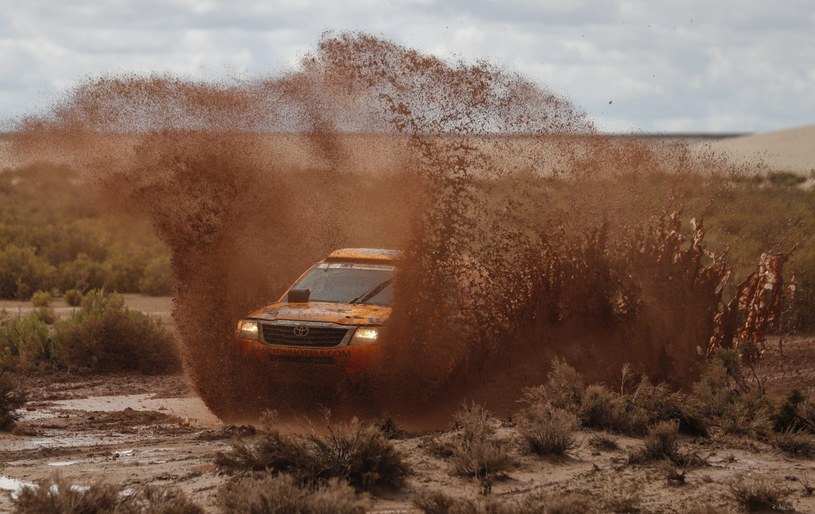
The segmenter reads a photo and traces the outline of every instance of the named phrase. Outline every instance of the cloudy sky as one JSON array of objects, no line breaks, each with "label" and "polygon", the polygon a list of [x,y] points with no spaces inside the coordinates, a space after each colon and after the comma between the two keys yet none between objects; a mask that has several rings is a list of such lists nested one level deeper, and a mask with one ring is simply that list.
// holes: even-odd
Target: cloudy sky
[{"label": "cloudy sky", "polygon": [[483,58],[512,69],[565,96],[587,111],[602,129],[613,131],[684,132],[761,132],[815,123],[815,0],[620,0],[520,0],[498,1],[474,0],[264,0],[72,0],[0,0],[0,123],[42,109],[83,79],[118,73],[168,73],[191,79],[219,80],[267,75],[296,67],[302,55],[313,48],[322,31],[361,30],[446,59],[472,61]]}]

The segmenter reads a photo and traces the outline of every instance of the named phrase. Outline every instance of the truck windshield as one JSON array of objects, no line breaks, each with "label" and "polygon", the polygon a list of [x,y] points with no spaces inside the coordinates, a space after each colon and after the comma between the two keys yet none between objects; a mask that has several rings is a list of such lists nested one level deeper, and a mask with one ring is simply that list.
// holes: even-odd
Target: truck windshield
[{"label": "truck windshield", "polygon": [[292,289],[310,289],[310,301],[315,301],[339,303],[357,303],[377,305],[389,305],[392,293],[392,283],[395,271],[394,266],[383,264],[353,263],[320,263],[303,276]]}]

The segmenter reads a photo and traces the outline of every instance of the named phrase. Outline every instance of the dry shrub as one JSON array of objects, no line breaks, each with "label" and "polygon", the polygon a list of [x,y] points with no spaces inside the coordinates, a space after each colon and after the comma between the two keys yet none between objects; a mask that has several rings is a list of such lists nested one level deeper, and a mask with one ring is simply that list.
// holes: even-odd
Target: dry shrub
[{"label": "dry shrub", "polygon": [[605,501],[605,508],[607,512],[622,513],[637,513],[642,511],[640,506],[641,502],[641,498],[636,494],[625,494],[623,495],[615,496]]},{"label": "dry shrub", "polygon": [[790,428],[780,433],[775,434],[770,438],[771,444],[776,448],[789,456],[807,458],[812,457],[815,452],[815,440],[811,434],[804,430]]},{"label": "dry shrub", "polygon": [[39,307],[32,312],[36,318],[47,325],[53,325],[58,318],[54,309],[49,307]]},{"label": "dry shrub", "polygon": [[255,477],[245,477],[222,486],[218,493],[218,504],[225,512],[279,513],[328,514],[363,514],[366,510],[367,502],[355,494],[354,489],[347,484],[336,479],[309,485],[302,484],[299,479],[285,474],[275,474],[271,472],[265,472]]},{"label": "dry shrub", "polygon": [[719,424],[724,433],[731,435],[746,436],[766,440],[773,431],[773,423],[772,418],[773,408],[768,399],[755,390],[738,396],[736,400],[727,406],[724,411],[716,420]]},{"label": "dry shrub", "polygon": [[572,413],[550,405],[535,404],[522,412],[518,422],[518,431],[524,451],[540,455],[554,455],[563,456],[576,445],[574,433],[579,426],[578,418]]},{"label": "dry shrub", "polygon": [[730,512],[718,506],[708,505],[701,506],[693,507],[685,512],[685,514],[720,514]]},{"label": "dry shrub", "polygon": [[493,497],[482,497],[477,499],[452,497],[440,491],[429,492],[425,491],[413,497],[413,504],[425,514],[582,514],[594,512],[595,508],[593,503],[589,498],[575,494],[568,494],[560,496],[540,495],[529,495],[520,500],[506,500],[500,501]]},{"label": "dry shrub", "polygon": [[589,446],[598,450],[607,450],[605,451],[619,450],[620,448],[619,444],[616,438],[610,436],[606,434],[595,434],[590,437],[588,441]]},{"label": "dry shrub", "polygon": [[258,440],[252,445],[237,439],[229,452],[216,454],[215,465],[228,472],[268,471],[290,474],[302,484],[315,484],[334,478],[344,480],[358,490],[397,489],[402,486],[409,470],[400,453],[376,426],[362,423],[355,419],[346,425],[332,425],[326,416],[327,434],[291,435],[282,434],[276,427],[276,414],[267,412],[263,418]]},{"label": "dry shrub", "polygon": [[[583,378],[576,370],[561,360],[555,359],[550,373],[544,385],[525,390],[522,400],[532,407],[549,405],[566,410],[577,416],[584,427],[637,435],[644,434],[651,425],[663,421],[676,420],[680,431],[690,434],[706,436],[708,432],[707,422],[697,409],[694,399],[679,391],[671,391],[666,384],[653,385],[646,377],[642,378],[637,386],[629,393],[611,391],[603,385],[585,385]],[[624,367],[623,381],[627,382],[627,367]]]},{"label": "dry shrub", "polygon": [[75,488],[58,476],[51,479],[38,481],[36,485],[22,488],[16,497],[12,499],[15,514],[39,514],[47,512],[66,514],[77,514],[114,512],[119,501],[121,488],[110,484],[96,484],[86,489]]},{"label": "dry shrub", "polygon": [[650,460],[668,459],[673,460],[677,457],[679,449],[678,444],[678,424],[674,422],[660,422],[649,429],[645,439],[642,451],[642,455],[645,459]]},{"label": "dry shrub", "polygon": [[[595,512],[594,502],[590,499],[592,498],[572,493],[559,496],[546,496],[543,502],[545,507],[544,514],[585,514]],[[529,512],[537,512],[532,509],[533,505],[529,505]],[[526,504],[526,501],[521,504]]]},{"label": "dry shrub", "polygon": [[[725,434],[766,439],[772,431],[779,412],[760,391],[748,390],[740,368],[738,353],[734,350],[719,349],[708,363],[701,378],[693,387],[692,399],[699,413],[710,420],[711,424],[718,425]],[[791,421],[795,416],[795,409],[787,412]]]},{"label": "dry shrub", "polygon": [[673,486],[680,486],[686,484],[686,471],[684,468],[676,466],[673,462],[665,459],[660,467],[661,472],[664,474],[667,484]]},{"label": "dry shrub", "polygon": [[86,488],[71,485],[58,474],[50,479],[38,481],[36,485],[24,487],[12,500],[15,514],[38,514],[45,513],[76,514],[99,513],[134,514],[147,512],[157,514],[203,514],[204,510],[189,499],[179,489],[150,486],[137,487],[134,491],[126,492],[123,486],[108,484],[96,484]]},{"label": "dry shrub", "polygon": [[439,459],[449,459],[454,455],[456,445],[452,442],[443,440],[438,434],[431,434],[422,438],[418,447],[423,449],[432,456]]},{"label": "dry shrub", "polygon": [[13,379],[6,373],[0,370],[0,431],[6,431],[12,428],[20,416],[17,411],[25,404],[26,400],[25,395],[16,389]]},{"label": "dry shrub", "polygon": [[495,429],[490,415],[484,408],[477,404],[470,404],[462,407],[454,416],[456,427],[456,436],[451,446],[452,454],[450,458],[452,472],[456,475],[473,477],[488,481],[509,469],[512,463],[507,451],[506,444],[495,438]]},{"label": "dry shrub", "polygon": [[575,412],[581,404],[586,386],[583,376],[563,359],[555,358],[551,364],[551,369],[544,384],[540,386],[529,388],[524,391],[523,400],[530,404],[547,403],[559,408]]},{"label": "dry shrub", "polygon": [[809,394],[793,388],[788,394],[784,401],[780,405],[776,406],[771,416],[773,423],[773,429],[778,432],[783,432],[791,429],[802,430],[815,435],[815,404]]},{"label": "dry shrub", "polygon": [[678,423],[671,421],[664,421],[656,424],[649,428],[645,438],[643,442],[643,446],[629,454],[629,463],[635,464],[658,460],[667,460],[679,464],[685,464],[688,459],[680,453],[678,442]]},{"label": "dry shrub", "polygon": [[127,309],[121,296],[96,290],[90,292],[83,298],[81,308],[68,319],[55,324],[56,334],[55,358],[66,368],[87,371],[110,371],[133,370],[148,373],[159,373],[177,371],[180,367],[180,359],[172,334],[160,321],[140,312]]},{"label": "dry shrub", "polygon": [[67,305],[72,307],[76,307],[80,306],[83,296],[79,290],[75,289],[67,289],[63,295],[63,297]]},{"label": "dry shrub", "polygon": [[310,435],[310,440],[323,475],[345,479],[354,487],[361,490],[373,490],[381,488],[397,489],[402,486],[410,470],[401,455],[376,425],[364,424],[355,419],[348,425],[328,425],[328,434],[324,436]]},{"label": "dry shrub", "polygon": [[741,376],[739,370],[738,355],[735,350],[729,350],[719,349],[707,364],[699,380],[693,385],[692,392],[694,398],[701,413],[709,418],[720,417],[737,401],[742,392],[734,381],[733,375]]},{"label": "dry shrub", "polygon": [[749,512],[766,511],[786,511],[791,509],[791,504],[786,500],[792,492],[785,488],[782,483],[765,478],[746,478],[740,475],[728,485],[734,499],[741,508]]},{"label": "dry shrub", "polygon": [[116,514],[139,514],[143,513],[158,514],[204,514],[204,509],[188,498],[183,491],[175,488],[146,485],[138,488],[131,494],[120,493],[121,499],[115,511]]},{"label": "dry shrub", "polygon": [[580,408],[580,416],[583,426],[590,428],[620,432],[628,432],[631,425],[631,420],[624,401],[620,394],[608,390],[604,385],[591,385],[586,388],[582,397]]},{"label": "dry shrub", "polygon": [[692,435],[708,436],[708,424],[704,417],[700,415],[691,398],[681,392],[669,390],[665,384],[653,385],[644,377],[630,398],[629,414],[631,417],[629,431],[633,433],[641,433],[651,425],[663,421],[676,421],[679,431]]},{"label": "dry shrub", "polygon": [[35,291],[31,297],[31,302],[34,307],[42,307],[40,308],[48,307],[50,301],[52,297],[51,293],[44,291]]}]

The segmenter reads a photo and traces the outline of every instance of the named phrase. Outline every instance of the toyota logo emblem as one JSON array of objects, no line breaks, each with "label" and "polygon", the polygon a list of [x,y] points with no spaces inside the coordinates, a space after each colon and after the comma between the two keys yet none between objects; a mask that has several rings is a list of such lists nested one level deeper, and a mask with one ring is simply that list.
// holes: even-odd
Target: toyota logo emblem
[{"label": "toyota logo emblem", "polygon": [[294,335],[299,337],[303,337],[307,336],[309,332],[309,328],[306,326],[295,326],[293,330]]}]

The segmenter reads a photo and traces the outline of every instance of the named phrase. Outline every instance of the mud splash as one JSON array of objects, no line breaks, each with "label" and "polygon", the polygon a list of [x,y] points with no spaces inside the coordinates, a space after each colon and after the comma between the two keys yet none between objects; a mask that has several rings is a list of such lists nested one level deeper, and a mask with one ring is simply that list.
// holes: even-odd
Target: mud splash
[{"label": "mud splash", "polygon": [[[700,224],[692,229],[675,213],[689,194],[715,199],[727,176],[743,171],[711,156],[692,156],[686,147],[598,135],[584,113],[564,99],[514,74],[488,64],[449,63],[362,33],[326,34],[296,72],[227,86],[187,82],[168,77],[115,77],[83,84],[46,116],[22,121],[13,144],[19,158],[48,158],[67,162],[84,171],[118,205],[145,213],[170,249],[176,282],[174,317],[182,335],[185,366],[200,396],[223,419],[254,414],[267,407],[300,412],[322,405],[342,409],[362,397],[392,415],[442,415],[467,397],[488,403],[496,410],[509,409],[523,386],[541,383],[553,355],[562,355],[595,380],[611,380],[626,361],[653,378],[681,385],[693,377],[715,331],[728,271],[724,261],[706,251]],[[381,365],[370,372],[369,399],[318,373],[294,387],[277,382],[273,369],[256,367],[238,355],[231,336],[236,321],[248,311],[275,300],[297,273],[333,249],[345,246],[393,247],[405,249],[405,261],[397,282],[397,298]]]}]

